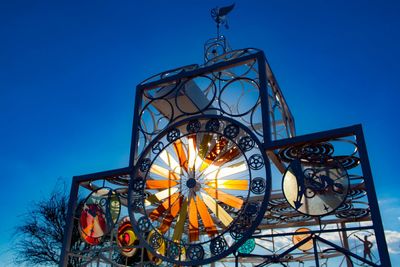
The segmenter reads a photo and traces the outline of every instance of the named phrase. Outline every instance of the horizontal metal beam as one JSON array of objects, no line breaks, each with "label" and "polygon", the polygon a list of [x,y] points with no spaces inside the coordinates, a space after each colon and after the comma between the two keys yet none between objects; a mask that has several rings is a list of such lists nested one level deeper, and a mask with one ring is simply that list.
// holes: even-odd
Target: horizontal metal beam
[{"label": "horizontal metal beam", "polygon": [[308,134],[279,140],[273,141],[269,144],[264,144],[264,150],[272,150],[281,148],[286,146],[295,145],[301,144],[309,142],[321,142],[330,140],[340,138],[356,135],[357,132],[361,126],[360,124],[355,125],[341,128],[340,128]]},{"label": "horizontal metal beam", "polygon": [[82,175],[76,176],[74,176],[73,180],[79,183],[86,182],[94,180],[98,180],[108,178],[110,178],[114,176],[125,175],[131,173],[133,169],[132,167],[124,167],[126,168],[122,168],[105,171]]}]

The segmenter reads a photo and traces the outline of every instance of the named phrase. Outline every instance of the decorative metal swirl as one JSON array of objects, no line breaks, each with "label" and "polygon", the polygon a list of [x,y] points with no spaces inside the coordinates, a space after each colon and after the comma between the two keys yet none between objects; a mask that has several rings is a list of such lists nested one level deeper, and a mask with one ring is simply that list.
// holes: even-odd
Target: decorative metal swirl
[{"label": "decorative metal swirl", "polygon": [[334,153],[334,148],[332,144],[328,143],[310,143],[302,145],[296,146],[292,146],[284,148],[279,151],[279,155],[281,159],[286,162],[290,162],[294,160],[298,159],[311,162],[315,162],[330,156]]}]

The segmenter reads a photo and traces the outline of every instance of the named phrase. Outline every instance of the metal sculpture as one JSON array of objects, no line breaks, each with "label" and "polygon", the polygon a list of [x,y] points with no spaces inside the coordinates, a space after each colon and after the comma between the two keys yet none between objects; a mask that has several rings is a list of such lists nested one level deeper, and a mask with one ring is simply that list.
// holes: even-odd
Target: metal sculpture
[{"label": "metal sculpture", "polygon": [[[296,137],[294,119],[263,52],[256,49],[231,50],[224,36],[218,36],[206,42],[203,65],[192,64],[157,74],[139,84],[136,91],[130,159],[128,167],[119,169],[74,177],[71,189],[65,237],[60,266],[66,266],[70,257],[78,257],[85,260],[88,266],[92,263],[119,266],[187,266],[211,264],[253,266],[308,264],[315,266],[391,266],[389,258],[362,130],[359,125]],[[73,232],[78,232],[83,239],[91,245],[89,250],[70,250]],[[218,32],[220,25],[226,24],[225,17],[233,6],[213,10]],[[89,196],[84,203],[77,203],[78,191]],[[119,214],[127,216],[119,220]]]},{"label": "metal sculpture", "polygon": [[[218,116],[208,115],[181,121],[169,127],[148,145],[139,159],[130,184],[128,203],[132,203],[130,213],[135,231],[151,253],[162,259],[179,264],[196,265],[215,261],[230,254],[253,232],[255,227],[262,218],[267,205],[270,180],[264,162],[267,160],[260,149],[261,145],[254,134],[236,121]],[[188,252],[185,258],[176,258],[181,255],[175,252],[174,257],[158,250],[161,244]],[[147,242],[144,233],[150,230],[158,233],[156,242]],[[140,228],[139,221],[148,221],[149,225],[145,232]],[[251,201],[253,196],[260,196],[265,200]]]}]

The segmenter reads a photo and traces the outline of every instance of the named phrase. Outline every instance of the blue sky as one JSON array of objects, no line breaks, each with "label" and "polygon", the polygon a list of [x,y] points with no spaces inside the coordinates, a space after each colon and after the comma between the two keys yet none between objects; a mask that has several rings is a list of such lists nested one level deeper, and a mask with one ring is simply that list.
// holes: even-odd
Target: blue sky
[{"label": "blue sky", "polygon": [[[21,1],[0,1],[0,161],[3,189],[0,198],[0,263],[8,258],[6,251],[12,238],[12,230],[32,202],[48,194],[60,177],[69,183],[71,176],[127,166],[130,143],[131,126],[135,89],[136,84],[155,73],[193,63],[202,63],[203,43],[215,34],[215,28],[209,14],[211,7],[229,5],[231,1],[123,1],[114,4],[108,1]],[[338,0],[334,1],[307,0],[303,1],[251,1],[237,0],[235,9],[229,17],[230,30],[224,32],[233,48],[256,47],[264,50],[271,66],[296,119],[297,135],[362,123],[364,128],[371,164],[386,230],[390,231],[393,261],[400,264],[400,208],[398,164],[398,144],[400,90],[398,84],[400,65],[400,3],[395,1]]]}]

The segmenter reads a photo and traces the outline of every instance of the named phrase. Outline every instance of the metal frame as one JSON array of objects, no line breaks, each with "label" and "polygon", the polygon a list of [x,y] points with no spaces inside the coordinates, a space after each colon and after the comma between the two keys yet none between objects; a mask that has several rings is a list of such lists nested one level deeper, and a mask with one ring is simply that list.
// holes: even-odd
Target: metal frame
[{"label": "metal frame", "polygon": [[[316,225],[341,224],[341,228],[331,229],[322,229],[306,232],[306,234],[311,234],[311,236],[296,245],[291,247],[282,253],[278,254],[266,254],[262,255],[252,254],[244,254],[238,253],[236,256],[236,262],[240,262],[238,258],[255,257],[264,258],[264,263],[256,266],[263,266],[273,262],[278,262],[290,253],[311,238],[314,243],[318,241],[328,245],[347,256],[347,261],[352,257],[370,266],[391,266],[390,258],[388,252],[387,244],[385,239],[384,232],[374,185],[363,133],[362,126],[359,124],[353,126],[320,132],[271,142],[264,147],[266,151],[273,151],[288,146],[334,140],[340,138],[354,136],[357,144],[360,157],[362,171],[371,215],[365,219],[356,221],[371,221],[373,225],[369,226],[347,227],[346,223],[355,222],[351,220],[343,220],[317,221],[312,220],[308,223],[297,223],[298,226]],[[380,261],[380,265],[373,263],[350,251],[346,248],[341,247],[317,235],[323,233],[343,232],[342,233],[361,230],[373,230],[375,234]],[[292,232],[290,233],[268,234],[260,234],[251,236],[256,239],[265,238],[272,238],[282,236],[292,236],[297,234]],[[314,256],[316,266],[320,266],[318,253],[315,245]],[[296,224],[292,225],[285,226],[290,227],[296,226]]]},{"label": "metal frame", "polygon": [[[298,247],[309,239],[315,243],[320,242],[330,245],[340,252],[363,261],[372,266],[377,266],[372,263],[364,261],[358,256],[344,248],[338,247],[318,235],[320,233],[341,232],[347,241],[346,232],[354,230],[373,230],[375,234],[381,266],[391,266],[374,185],[366,148],[364,137],[361,125],[357,125],[295,137],[295,125],[293,117],[270,67],[263,52],[255,49],[245,49],[227,52],[235,56],[224,58],[220,56],[208,62],[203,66],[191,65],[158,74],[140,84],[136,88],[134,112],[129,163],[129,167],[73,177],[68,208],[67,221],[61,254],[60,266],[67,266],[69,250],[73,228],[74,215],[77,205],[79,186],[92,189],[91,181],[100,180],[108,180],[118,176],[134,173],[136,162],[139,157],[137,148],[139,137],[139,132],[138,128],[141,121],[141,110],[145,90],[167,85],[174,82],[221,71],[255,61],[258,72],[258,79],[262,116],[262,147],[269,159],[282,174],[286,168],[275,151],[283,147],[299,144],[305,144],[311,142],[321,142],[344,137],[355,136],[363,174],[371,216],[358,221],[373,221],[372,226],[346,227],[346,220],[340,219],[325,221],[320,218],[305,223],[292,222],[278,227],[290,227],[301,225],[339,224],[343,227],[335,229],[323,229],[310,231],[311,237],[297,244],[279,255],[263,255],[234,253],[234,258],[237,267],[239,261],[248,258],[260,257],[264,259],[264,264],[283,259]],[[286,234],[254,234],[252,238],[277,237]],[[314,245],[314,258],[316,266],[321,265],[318,259],[319,253]],[[276,120],[274,110],[277,106],[282,120]],[[277,132],[277,127],[284,127],[283,139]],[[271,198],[283,196],[280,194],[273,194]],[[168,122],[168,126],[177,122],[173,120]],[[262,225],[260,227],[266,229],[272,227]]]}]

